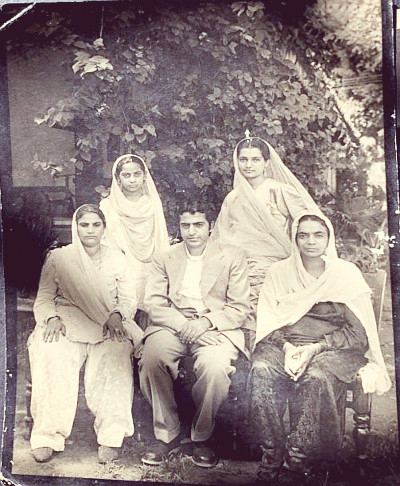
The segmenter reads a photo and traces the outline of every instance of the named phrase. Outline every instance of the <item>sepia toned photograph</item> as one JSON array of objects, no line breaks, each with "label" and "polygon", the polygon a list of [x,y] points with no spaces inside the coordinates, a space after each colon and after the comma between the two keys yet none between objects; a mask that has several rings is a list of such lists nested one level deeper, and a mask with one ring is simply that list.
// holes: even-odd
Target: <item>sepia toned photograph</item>
[{"label": "sepia toned photograph", "polygon": [[16,4],[1,5],[1,184],[6,316],[7,387],[2,452],[2,474],[14,484],[187,484],[210,485],[396,485],[399,481],[395,349],[400,339],[395,323],[398,279],[395,192],[398,187],[396,161],[391,157],[390,118],[396,126],[396,113],[388,114],[385,22],[392,20],[399,46],[397,11],[391,20],[389,2],[373,0],[343,3],[339,0],[287,1],[133,0]]}]

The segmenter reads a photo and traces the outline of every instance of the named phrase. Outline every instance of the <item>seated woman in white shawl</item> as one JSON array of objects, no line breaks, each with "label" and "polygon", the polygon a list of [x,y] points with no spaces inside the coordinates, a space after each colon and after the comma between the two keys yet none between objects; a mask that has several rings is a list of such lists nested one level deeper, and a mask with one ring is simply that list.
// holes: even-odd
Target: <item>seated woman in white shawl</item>
[{"label": "seated woman in white shawl", "polygon": [[99,463],[116,459],[124,438],[132,436],[134,431],[132,414],[133,381],[131,355],[141,347],[142,331],[132,319],[136,309],[135,282],[121,251],[100,244],[105,228],[105,217],[95,205],[87,204],[82,206],[75,212],[72,222],[72,244],[50,252],[43,267],[37,296],[34,306],[36,326],[28,342],[28,346],[32,378],[32,399],[31,406],[33,426],[30,442],[35,460],[39,462],[49,461],[55,451],[63,451],[66,439],[70,435],[77,407],[80,369],[85,362],[85,393],[87,405],[95,417],[94,428],[97,435]]},{"label": "seated woman in white shawl", "polygon": [[225,197],[211,237],[223,244],[234,244],[245,251],[249,267],[252,311],[244,328],[250,329],[250,345],[254,341],[255,323],[255,314],[259,293],[268,268],[274,262],[287,258],[290,254],[290,230],[293,219],[299,214],[305,211],[319,212],[318,207],[306,190],[298,180],[284,164],[272,146],[261,138],[248,136],[237,144],[233,156],[235,172],[234,177],[234,189]]},{"label": "seated woman in white shawl", "polygon": [[[390,389],[390,382],[381,353],[371,299],[371,291],[357,267],[353,263],[337,258],[333,229],[329,219],[315,215],[303,215],[295,220],[293,226],[292,256],[271,266],[261,290],[257,312],[256,346],[252,359],[253,363],[249,379],[252,421],[256,424],[263,453],[259,474],[265,480],[274,475],[284,461],[285,469],[303,471],[313,461],[329,458],[329,454],[335,454],[342,441],[342,408],[347,384],[360,372],[364,391],[382,393]],[[282,418],[288,404],[290,411],[290,429],[288,435]]]},{"label": "seated woman in white shawl", "polygon": [[143,304],[144,292],[153,253],[165,250],[169,247],[169,239],[162,204],[152,177],[143,159],[135,155],[127,154],[121,156],[115,161],[112,172],[112,182],[110,195],[100,202],[100,207],[106,217],[107,229],[105,236],[105,243],[122,250],[128,260],[131,271],[135,274],[138,309],[145,311]]}]

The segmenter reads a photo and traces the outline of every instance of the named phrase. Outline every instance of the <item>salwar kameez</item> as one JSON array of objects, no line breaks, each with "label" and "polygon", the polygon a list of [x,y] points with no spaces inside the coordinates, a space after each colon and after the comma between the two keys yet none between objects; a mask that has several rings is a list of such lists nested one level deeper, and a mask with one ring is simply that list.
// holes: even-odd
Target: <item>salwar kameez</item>
[{"label": "salwar kameez", "polygon": [[110,447],[121,447],[124,438],[133,435],[134,430],[132,414],[133,382],[131,356],[134,347],[130,341],[119,342],[108,339],[95,345],[70,341],[65,336],[60,336],[59,341],[44,342],[40,332],[35,332],[28,347],[31,365],[32,383],[31,411],[34,422],[30,443],[32,448],[49,447],[56,451],[64,451],[65,440],[71,433],[78,401],[80,368],[85,364],[84,384],[86,402],[95,419],[94,426],[98,444]]},{"label": "salwar kameez", "polygon": [[[169,238],[161,200],[150,172],[142,158],[132,154],[126,154],[117,158],[112,168],[112,183],[109,196],[100,202],[100,208],[106,217],[107,227],[104,239],[104,243],[109,246],[120,250],[125,254],[130,270],[135,277],[136,287],[137,306],[139,310],[147,312],[143,303],[146,285],[150,270],[153,253],[166,250],[169,246]],[[116,170],[119,163],[128,163],[137,161],[145,168],[145,179],[143,185],[143,195],[136,201],[132,201],[127,198],[119,185]],[[141,319],[144,324],[148,321],[142,313]]]},{"label": "salwar kameez", "polygon": [[[63,451],[66,438],[70,435],[76,411],[78,400],[80,369],[85,366],[84,381],[86,402],[95,419],[94,426],[99,446],[120,447],[124,438],[133,435],[134,430],[132,414],[133,380],[131,357],[141,344],[143,332],[133,320],[136,309],[135,281],[128,268],[123,252],[107,247],[101,247],[95,261],[89,257],[77,236],[75,214],[72,224],[72,244],[50,252],[43,267],[37,296],[34,306],[36,326],[28,341],[28,347],[32,378],[31,410],[33,421],[31,449],[50,448],[54,451]],[[103,327],[113,313],[118,313],[128,337],[121,341],[111,339],[108,328]],[[43,336],[51,318],[57,318],[64,327],[57,340],[45,341]]]}]

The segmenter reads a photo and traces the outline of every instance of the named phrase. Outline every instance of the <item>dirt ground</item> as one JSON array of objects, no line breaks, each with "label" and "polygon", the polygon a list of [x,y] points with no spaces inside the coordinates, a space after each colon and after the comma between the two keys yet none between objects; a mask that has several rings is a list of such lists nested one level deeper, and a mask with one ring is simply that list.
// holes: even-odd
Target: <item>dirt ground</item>
[{"label": "dirt ground", "polygon": [[[223,459],[215,468],[206,470],[196,467],[187,457],[175,457],[167,466],[157,467],[142,466],[140,462],[140,453],[145,450],[146,442],[137,441],[137,437],[125,441],[121,458],[115,463],[103,466],[97,463],[97,449],[96,438],[92,427],[94,419],[87,409],[83,398],[80,397],[77,414],[72,434],[68,441],[64,452],[56,454],[49,463],[39,464],[35,462],[31,453],[24,420],[26,412],[25,402],[24,345],[20,343],[18,361],[17,401],[14,437],[13,465],[12,470],[13,474],[46,476],[49,480],[40,484],[55,485],[55,477],[93,478],[93,484],[97,484],[99,479],[113,479],[129,481],[154,481],[163,484],[169,483],[220,484],[228,485],[241,484],[248,484],[254,477],[257,467],[257,461],[250,461]],[[400,479],[393,461],[397,450],[397,430],[395,386],[384,396],[374,396],[372,408],[372,430],[370,442],[368,463],[374,466],[374,472],[370,479],[358,479],[355,484],[373,484],[377,486],[381,484],[400,484]],[[385,301],[384,312],[380,333],[383,352],[393,383],[394,377],[393,336],[392,329],[390,295],[387,290]],[[346,421],[346,434],[343,451],[351,465],[355,452],[352,436],[352,412],[348,409]],[[339,482],[327,476],[317,482],[322,485],[341,484],[351,484],[344,471]]]}]

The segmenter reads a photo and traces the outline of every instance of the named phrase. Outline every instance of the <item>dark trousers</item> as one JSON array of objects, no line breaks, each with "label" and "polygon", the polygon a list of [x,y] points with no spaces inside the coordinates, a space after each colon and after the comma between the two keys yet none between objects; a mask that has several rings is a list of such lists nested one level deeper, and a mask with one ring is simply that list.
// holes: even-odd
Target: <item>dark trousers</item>
[{"label": "dark trousers", "polygon": [[[341,445],[342,439],[342,409],[346,391],[346,384],[338,379],[334,374],[318,365],[318,356],[313,359],[304,373],[295,383],[284,370],[284,353],[272,343],[262,344],[253,355],[253,362],[249,380],[250,396],[250,417],[254,427],[254,432],[263,450],[263,462],[271,468],[279,467],[285,459],[288,467],[295,469],[315,460],[330,459]],[[289,407],[290,429],[286,432],[283,420],[287,406]]]}]

